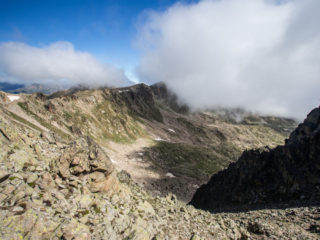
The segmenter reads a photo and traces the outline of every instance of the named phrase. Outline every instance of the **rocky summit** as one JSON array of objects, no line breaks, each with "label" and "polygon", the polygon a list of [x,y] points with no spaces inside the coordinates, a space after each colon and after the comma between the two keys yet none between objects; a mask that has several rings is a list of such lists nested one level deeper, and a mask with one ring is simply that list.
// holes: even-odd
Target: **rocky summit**
[{"label": "rocky summit", "polygon": [[[270,116],[262,116],[237,109],[208,109],[201,111],[193,111],[178,101],[177,97],[163,84],[159,83],[152,86],[141,84],[124,88],[110,88],[92,89],[76,88],[47,95],[40,93],[33,94],[0,92],[0,239],[93,239],[133,239],[137,240],[158,239],[175,239],[320,239],[320,210],[317,204],[277,205],[256,209],[249,208],[244,211],[222,211],[212,214],[217,208],[243,204],[274,202],[281,198],[283,204],[291,200],[307,203],[317,203],[317,173],[319,110],[314,110],[303,124],[289,136],[288,132],[297,126],[295,120]],[[196,190],[215,173],[208,185],[200,188],[191,202],[198,208],[188,204]],[[247,149],[260,148],[266,145],[275,150],[264,150],[245,151]],[[239,161],[233,164],[244,151]]]},{"label": "rocky summit", "polygon": [[305,203],[309,205],[319,205],[320,201],[320,108],[315,108],[307,117],[292,133],[284,146],[279,146],[273,149],[267,148],[256,150],[245,151],[236,163],[231,163],[227,169],[212,176],[209,182],[198,189],[195,194],[191,202],[195,207],[212,211],[218,211],[230,207],[254,205],[261,206],[270,203],[287,203],[298,204]]}]

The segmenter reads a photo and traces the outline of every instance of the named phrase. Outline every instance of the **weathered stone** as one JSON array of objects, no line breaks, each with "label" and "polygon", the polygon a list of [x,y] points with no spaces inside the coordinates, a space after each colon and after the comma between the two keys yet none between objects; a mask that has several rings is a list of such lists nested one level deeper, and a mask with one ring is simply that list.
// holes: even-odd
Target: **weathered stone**
[{"label": "weathered stone", "polygon": [[16,189],[14,192],[14,194],[11,199],[11,202],[15,204],[17,202],[22,199],[26,196],[26,193],[23,188],[19,187],[21,188]]},{"label": "weathered stone", "polygon": [[145,213],[150,213],[148,214],[154,215],[155,213],[155,212],[152,206],[149,202],[145,201],[141,202],[139,202],[137,206],[137,210]]},{"label": "weathered stone", "polygon": [[166,197],[167,202],[171,204],[173,204],[177,202],[177,197],[173,194],[169,193]]},{"label": "weathered stone", "polygon": [[2,193],[0,193],[0,203],[3,203],[4,201],[7,197],[8,196]]},{"label": "weathered stone", "polygon": [[13,208],[12,211],[15,212],[20,212],[24,211],[24,208],[20,207],[21,206],[17,206]]},{"label": "weathered stone", "polygon": [[78,140],[69,145],[56,163],[54,167],[60,176],[65,179],[70,179],[74,176],[79,176],[77,175],[83,174],[83,178],[88,182],[88,187],[91,192],[104,192],[110,194],[117,192],[119,188],[117,179],[114,172],[114,169],[110,160],[103,150],[89,138],[79,138]]},{"label": "weathered stone", "polygon": [[91,238],[90,232],[88,227],[85,225],[76,221],[75,219],[72,219],[70,223],[63,227],[63,238],[67,240],[90,240]]},{"label": "weathered stone", "polygon": [[94,172],[88,175],[88,181],[89,185],[88,186],[91,192],[102,192],[111,194],[117,192],[119,189],[118,183],[116,178],[115,173],[110,174],[107,176],[104,175],[106,174],[99,172]]},{"label": "weathered stone", "polygon": [[21,150],[16,150],[14,153],[9,156],[9,161],[14,163],[14,168],[15,172],[19,172],[22,171],[23,168],[28,166],[35,165],[36,163],[36,161],[33,155],[29,152],[23,149],[19,149]]},{"label": "weathered stone", "polygon": [[50,239],[54,239],[55,235],[56,228],[59,226],[60,222],[56,221],[54,221],[48,217],[42,216],[40,216],[37,220],[34,226],[28,235],[28,238],[35,240]]},{"label": "weathered stone", "polygon": [[46,172],[41,175],[41,179],[39,181],[39,186],[43,189],[47,190],[51,189],[55,187],[55,183],[51,175],[47,172]]},{"label": "weathered stone", "polygon": [[147,222],[140,218],[137,218],[135,222],[130,229],[131,231],[130,235],[128,237],[129,239],[140,240],[148,240],[150,239],[150,235],[148,231],[146,230],[147,224]]},{"label": "weathered stone", "polygon": [[38,180],[38,175],[36,173],[32,173],[31,175],[30,173],[26,181],[26,182],[30,184],[36,182],[37,178]]},{"label": "weathered stone", "polygon": [[33,144],[33,148],[35,153],[36,153],[38,157],[41,157],[41,149],[39,145],[37,144]]},{"label": "weathered stone", "polygon": [[[34,190],[32,187],[27,184],[22,185],[25,187],[23,188],[26,195],[27,196],[31,196],[33,194]],[[30,184],[31,185],[33,186],[34,185]]]},{"label": "weathered stone", "polygon": [[274,149],[255,150],[245,151],[236,163],[231,163],[227,169],[212,176],[208,184],[201,186],[195,194],[191,202],[196,207],[213,211],[225,207],[235,207],[248,204],[252,205],[256,205],[268,203],[278,203],[290,200],[301,200],[301,195],[306,199],[310,199],[320,193],[320,108],[316,108],[310,113],[306,119],[291,135],[285,146],[279,146]]},{"label": "weathered stone", "polygon": [[11,185],[7,185],[2,192],[4,194],[9,195],[17,188],[15,186]]},{"label": "weathered stone", "polygon": [[201,239],[197,234],[193,234],[190,240],[201,240]]},{"label": "weathered stone", "polygon": [[35,222],[37,221],[37,217],[36,213],[32,210],[28,210],[22,215],[15,215],[2,219],[0,217],[0,228],[1,230],[1,226],[5,226],[5,230],[4,232],[2,227],[2,230],[1,239],[23,239],[23,236],[25,236],[31,231],[34,226]]},{"label": "weathered stone", "polygon": [[90,195],[88,194],[84,194],[86,195],[81,195],[79,196],[75,199],[78,203],[80,208],[84,209],[88,209],[92,202],[93,201]]},{"label": "weathered stone", "polygon": [[47,206],[51,206],[52,205],[54,201],[53,202],[53,198],[51,194],[47,192],[46,191],[43,195],[42,199],[43,203]]},{"label": "weathered stone", "polygon": [[128,183],[126,184],[130,183],[131,179],[131,178],[130,174],[126,171],[123,170],[121,171],[117,174],[117,176],[120,182],[124,183]]},{"label": "weathered stone", "polygon": [[52,132],[44,131],[41,133],[41,137],[48,141],[50,144],[54,144],[56,141],[53,133]]}]

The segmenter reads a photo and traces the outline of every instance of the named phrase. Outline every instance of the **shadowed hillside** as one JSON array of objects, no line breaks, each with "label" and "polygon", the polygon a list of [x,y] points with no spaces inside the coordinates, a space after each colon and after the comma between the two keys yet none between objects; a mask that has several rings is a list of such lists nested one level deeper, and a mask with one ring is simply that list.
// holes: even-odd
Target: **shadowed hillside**
[{"label": "shadowed hillside", "polygon": [[214,211],[240,206],[249,205],[258,205],[273,203],[286,203],[296,201],[307,200],[308,204],[319,204],[320,196],[320,108],[315,108],[308,116],[303,123],[298,126],[292,133],[284,146],[279,146],[273,149],[268,148],[257,150],[250,150],[243,153],[237,162],[230,164],[227,169],[212,176],[209,182],[199,188],[192,199],[191,204],[198,208]]}]

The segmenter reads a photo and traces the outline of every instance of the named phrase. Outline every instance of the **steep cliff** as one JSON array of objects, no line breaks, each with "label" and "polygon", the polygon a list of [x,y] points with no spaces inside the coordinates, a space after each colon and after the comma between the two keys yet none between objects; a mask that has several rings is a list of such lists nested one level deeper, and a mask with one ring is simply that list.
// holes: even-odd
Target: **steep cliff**
[{"label": "steep cliff", "polygon": [[231,163],[227,169],[212,176],[209,182],[198,189],[191,202],[195,207],[214,211],[223,208],[233,207],[243,205],[256,205],[268,203],[278,203],[299,200],[307,200],[312,202],[316,202],[320,200],[320,108],[315,108],[307,117],[304,122],[297,127],[292,133],[284,146],[279,146],[273,149],[266,148],[262,149],[245,151],[236,163]]}]

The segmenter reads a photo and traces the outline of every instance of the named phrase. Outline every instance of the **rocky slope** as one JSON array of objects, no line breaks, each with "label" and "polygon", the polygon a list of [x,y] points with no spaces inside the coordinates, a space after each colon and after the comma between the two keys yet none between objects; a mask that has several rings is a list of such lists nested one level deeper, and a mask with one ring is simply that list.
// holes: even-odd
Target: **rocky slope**
[{"label": "rocky slope", "polygon": [[[246,113],[246,121],[235,122],[211,110],[204,112],[190,112],[186,106],[179,103],[175,95],[162,83],[149,86],[142,84],[120,89],[82,89],[76,88],[48,95],[40,94],[25,94],[15,95],[3,93],[2,107],[4,116],[39,132],[50,132],[65,142],[69,142],[80,137],[89,137],[104,149],[111,156],[118,170],[126,170],[130,172],[134,180],[152,193],[164,196],[171,191],[184,201],[189,201],[197,187],[208,180],[211,175],[225,168],[239,157],[243,150],[261,147],[267,145],[271,147],[284,143],[284,139],[287,135],[286,130],[293,129],[296,123],[290,119],[275,118],[271,121],[266,121],[267,117],[255,115],[248,120],[251,115]],[[145,143],[128,152],[124,151],[139,142]],[[20,98],[12,101],[8,97]]]},{"label": "rocky slope", "polygon": [[209,182],[198,189],[190,203],[196,207],[213,211],[244,205],[253,205],[262,206],[265,204],[286,202],[291,201],[292,204],[299,204],[318,205],[320,202],[320,108],[315,108],[307,117],[304,122],[297,127],[292,133],[284,146],[279,146],[273,149],[268,148],[256,150],[245,151],[236,163],[231,163],[227,169],[212,176]]},{"label": "rocky slope", "polygon": [[[49,96],[41,94],[25,95],[0,94],[0,239],[134,239],[138,240],[157,239],[313,239],[319,238],[319,226],[320,212],[318,207],[307,207],[259,210],[239,213],[226,213],[212,214],[187,205],[169,192],[177,192],[182,200],[184,195],[192,195],[197,183],[206,180],[206,176],[224,168],[244,149],[265,145],[274,146],[284,141],[285,134],[272,128],[264,123],[234,123],[216,115],[212,112],[192,113],[181,112],[173,109],[174,100],[168,100],[161,87],[150,88],[144,84],[129,88],[117,89],[78,90],[63,91]],[[154,196],[154,191],[158,191],[166,197]],[[128,169],[133,177],[122,169]],[[156,173],[159,178],[150,178]],[[288,120],[286,128],[291,126]],[[135,172],[141,172],[140,178]]]}]

